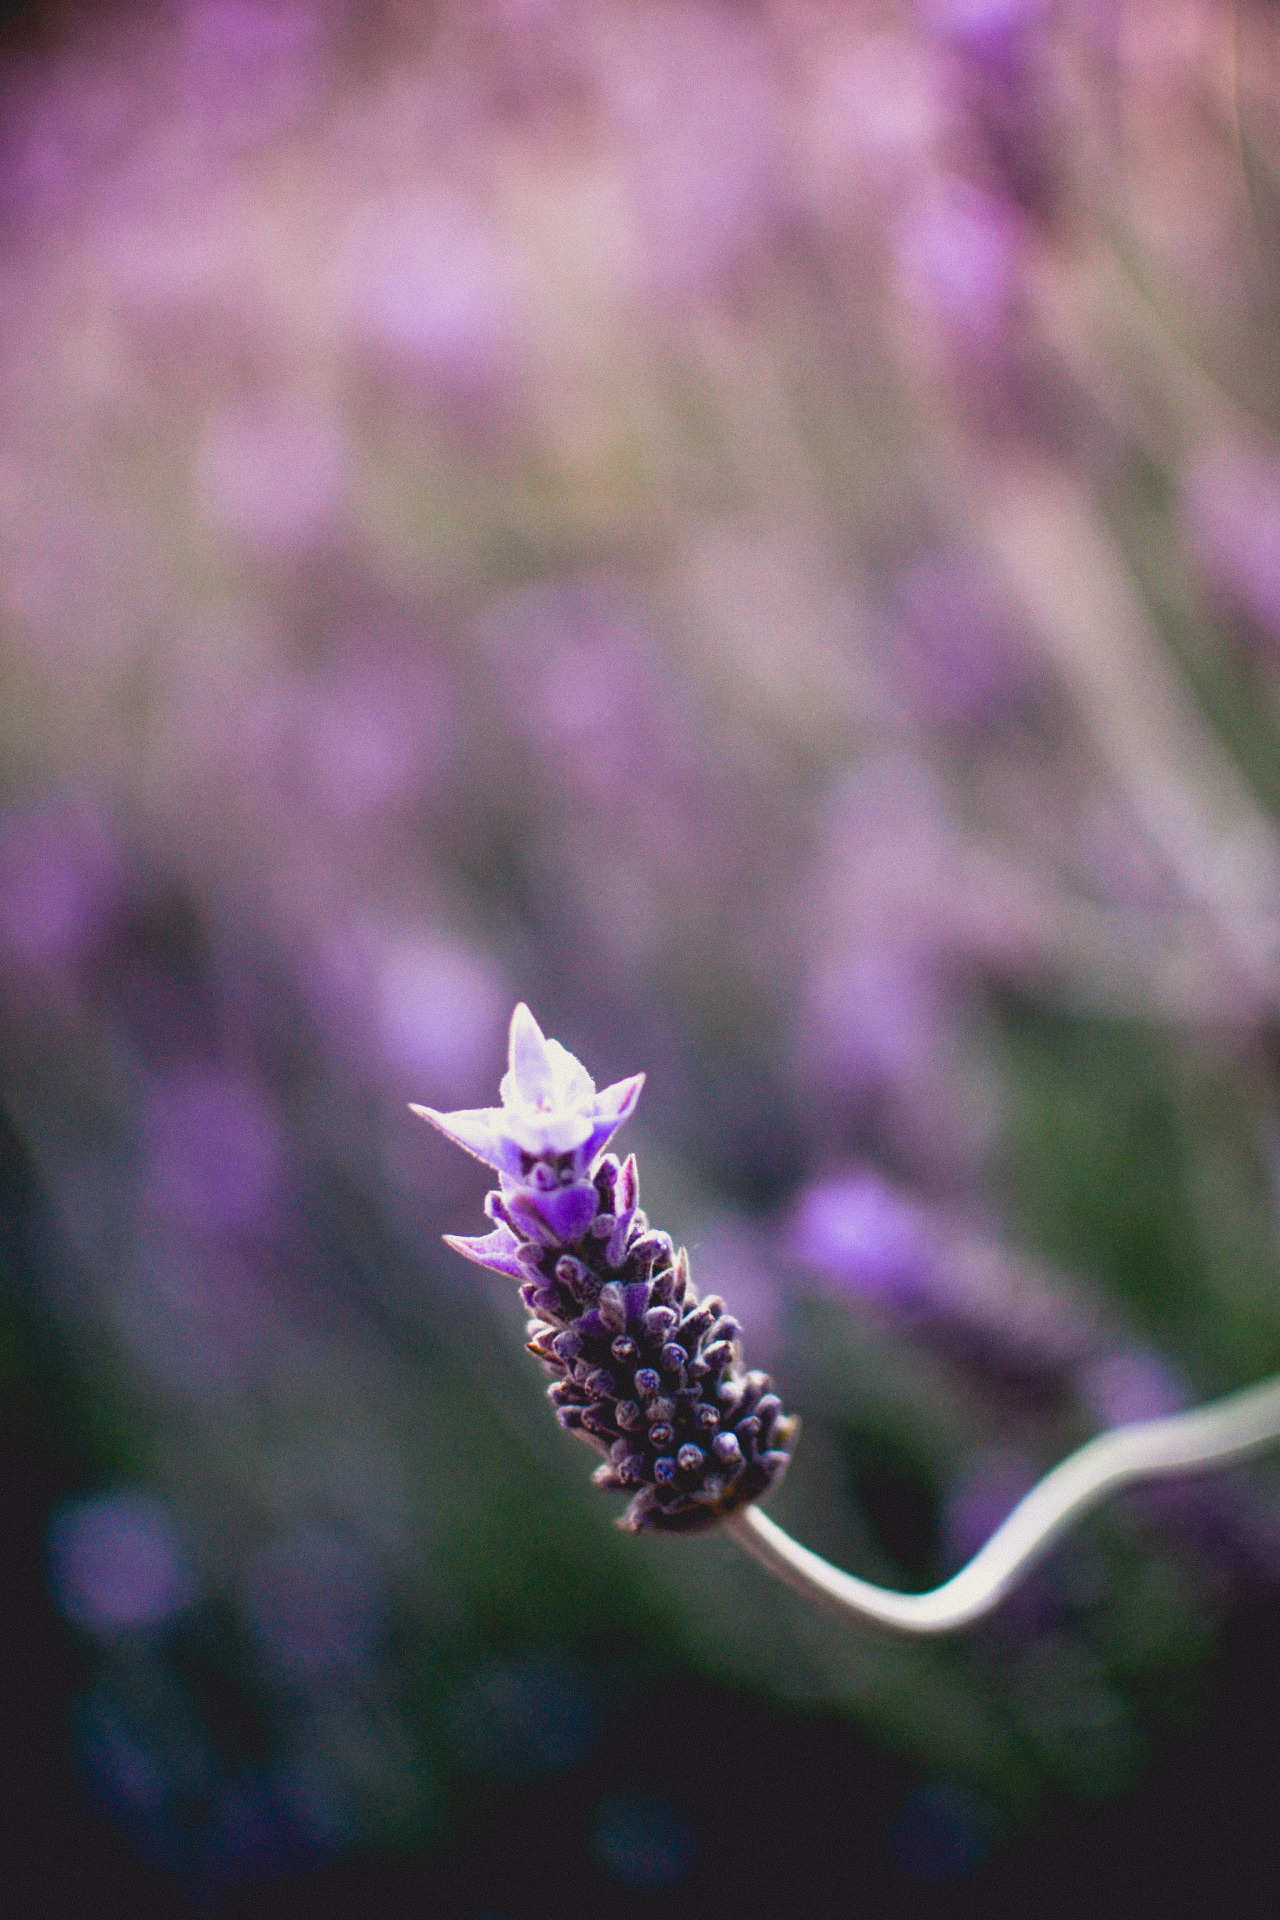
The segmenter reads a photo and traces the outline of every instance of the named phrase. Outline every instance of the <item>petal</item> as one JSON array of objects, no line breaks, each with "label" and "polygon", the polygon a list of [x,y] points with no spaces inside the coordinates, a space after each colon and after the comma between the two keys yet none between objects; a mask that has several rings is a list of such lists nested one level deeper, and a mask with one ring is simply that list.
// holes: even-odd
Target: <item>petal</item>
[{"label": "petal", "polygon": [[521,1107],[501,1110],[503,1132],[515,1146],[534,1158],[576,1151],[592,1132],[592,1121],[578,1112],[555,1111],[539,1112]]},{"label": "petal", "polygon": [[529,1276],[515,1256],[515,1250],[521,1243],[506,1225],[500,1225],[488,1235],[469,1237],[444,1235],[443,1239],[448,1246],[476,1264],[486,1267],[520,1281],[526,1280]]},{"label": "petal", "polygon": [[505,1127],[506,1116],[502,1109],[461,1110],[445,1114],[425,1106],[413,1104],[410,1110],[430,1123],[456,1144],[490,1167],[518,1175],[521,1169],[520,1147],[510,1137]]},{"label": "petal", "polygon": [[559,1042],[553,1039],[546,1042],[553,1073],[553,1104],[558,1107],[582,1108],[588,1105],[595,1096],[595,1084],[580,1061]]},{"label": "petal", "polygon": [[652,1529],[655,1525],[653,1515],[660,1511],[656,1493],[652,1487],[646,1485],[636,1493],[626,1511],[616,1522],[617,1526],[625,1530],[635,1532]]},{"label": "petal", "polygon": [[522,1233],[541,1246],[556,1246],[560,1244],[559,1236],[545,1219],[535,1202],[539,1197],[529,1188],[512,1188],[505,1196],[508,1211]]},{"label": "petal", "polygon": [[616,1083],[602,1090],[595,1098],[595,1113],[601,1117],[612,1115],[616,1125],[621,1125],[633,1112],[645,1081],[645,1075],[641,1073]]},{"label": "petal", "polygon": [[590,1183],[583,1182],[543,1192],[525,1188],[507,1198],[512,1217],[522,1226],[526,1226],[541,1241],[549,1234],[551,1241],[564,1244],[577,1242],[586,1231],[598,1211],[599,1201],[595,1188]]},{"label": "petal", "polygon": [[634,1209],[615,1216],[615,1224],[606,1246],[606,1258],[610,1267],[616,1270],[621,1266],[626,1256],[627,1240],[634,1214]]},{"label": "petal", "polygon": [[[545,1039],[533,1015],[525,1003],[520,1003],[514,1010],[510,1024],[509,1045],[510,1084],[521,1101],[531,1107],[550,1102],[553,1094],[553,1062]],[[503,1094],[505,1104],[507,1096],[507,1085],[504,1081]]]},{"label": "petal", "polygon": [[640,1074],[606,1089],[595,1099],[596,1114],[587,1137],[586,1156],[588,1164],[605,1148],[622,1125],[634,1111],[646,1076]]},{"label": "petal", "polygon": [[591,1137],[592,1123],[589,1117],[574,1111],[562,1111],[539,1116],[541,1137],[545,1144],[541,1151],[557,1154],[575,1152]]},{"label": "petal", "polygon": [[620,1215],[624,1212],[633,1213],[639,1201],[638,1169],[634,1152],[622,1163],[615,1191],[615,1213]]}]

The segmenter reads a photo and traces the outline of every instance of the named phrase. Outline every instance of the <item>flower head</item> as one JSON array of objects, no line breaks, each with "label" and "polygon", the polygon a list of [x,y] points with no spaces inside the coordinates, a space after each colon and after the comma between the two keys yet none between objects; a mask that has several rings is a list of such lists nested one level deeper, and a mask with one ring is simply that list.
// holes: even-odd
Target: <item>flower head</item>
[{"label": "flower head", "polygon": [[760,1496],[781,1476],[797,1423],[785,1417],[767,1375],[741,1372],[740,1328],[715,1297],[700,1303],[689,1279],[687,1254],[651,1228],[640,1206],[635,1156],[622,1163],[605,1149],[639,1099],[642,1074],[598,1092],[582,1065],[556,1041],[546,1039],[523,1003],[512,1017],[509,1070],[500,1084],[502,1106],[443,1114],[422,1106],[412,1109],[499,1173],[500,1185],[485,1201],[494,1229],[482,1237],[445,1236],[448,1244],[469,1259],[516,1280],[531,1315],[528,1346],[554,1378],[549,1391],[562,1425],[606,1457],[595,1478],[604,1487],[634,1491],[621,1524],[632,1530],[703,1528]]},{"label": "flower head", "polygon": [[538,1186],[545,1183],[534,1172],[542,1165],[561,1183],[583,1176],[634,1109],[644,1082],[642,1073],[598,1092],[585,1067],[556,1040],[546,1040],[528,1007],[521,1002],[511,1018],[508,1071],[500,1083],[501,1107],[441,1113],[424,1105],[411,1108],[457,1144],[510,1180]]}]

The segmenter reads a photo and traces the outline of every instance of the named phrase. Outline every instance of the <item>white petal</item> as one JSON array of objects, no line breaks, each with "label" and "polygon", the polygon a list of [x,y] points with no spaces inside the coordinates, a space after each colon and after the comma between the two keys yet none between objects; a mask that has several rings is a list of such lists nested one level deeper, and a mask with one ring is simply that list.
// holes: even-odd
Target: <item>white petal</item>
[{"label": "white petal", "polygon": [[425,1119],[455,1143],[492,1168],[518,1171],[519,1156],[505,1132],[503,1112],[497,1109],[461,1110],[446,1114],[425,1106],[411,1105],[411,1111]]},{"label": "white petal", "polygon": [[553,1099],[554,1069],[547,1042],[527,1005],[521,1002],[514,1010],[510,1025],[509,1048],[510,1079],[521,1100],[532,1107]]},{"label": "white petal", "polygon": [[527,1153],[535,1157],[573,1151],[589,1137],[593,1123],[589,1118],[574,1110],[554,1109],[538,1111],[523,1107],[504,1109],[504,1128],[508,1138]]},{"label": "white petal", "polygon": [[551,1063],[553,1078],[553,1103],[556,1107],[583,1108],[595,1097],[595,1084],[580,1062],[560,1043],[554,1039],[545,1043]]}]

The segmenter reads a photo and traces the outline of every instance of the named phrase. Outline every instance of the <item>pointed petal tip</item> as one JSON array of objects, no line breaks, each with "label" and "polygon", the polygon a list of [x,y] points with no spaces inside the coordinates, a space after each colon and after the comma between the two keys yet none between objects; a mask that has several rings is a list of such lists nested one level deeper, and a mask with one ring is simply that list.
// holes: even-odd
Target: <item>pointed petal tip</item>
[{"label": "pointed petal tip", "polygon": [[520,1279],[524,1277],[524,1271],[514,1257],[513,1249],[518,1242],[508,1229],[500,1226],[491,1234],[483,1236],[442,1235],[442,1239],[449,1248],[472,1263],[512,1278]]},{"label": "pointed petal tip", "polygon": [[520,1001],[513,1011],[509,1033],[509,1076],[519,1096],[530,1105],[536,1105],[549,1098],[552,1090],[552,1065],[545,1037],[526,1003]]},{"label": "pointed petal tip", "polygon": [[527,1003],[521,1001],[514,1007],[509,1026],[509,1042],[513,1049],[518,1042],[531,1041],[540,1046],[545,1045],[545,1037],[536,1019]]},{"label": "pointed petal tip", "polygon": [[596,1100],[597,1111],[603,1116],[607,1114],[616,1118],[618,1125],[633,1112],[645,1083],[646,1075],[642,1072],[614,1083],[602,1090]]},{"label": "pointed petal tip", "polygon": [[594,1118],[588,1144],[589,1152],[592,1157],[606,1148],[615,1134],[631,1116],[635,1109],[644,1083],[644,1075],[640,1074],[606,1088],[596,1097]]},{"label": "pointed petal tip", "polygon": [[409,1103],[409,1111],[443,1133],[456,1144],[464,1144],[458,1140],[452,1123],[456,1116],[419,1103]]},{"label": "pointed petal tip", "polygon": [[487,1266],[489,1263],[480,1250],[481,1243],[478,1237],[472,1237],[447,1234],[442,1234],[442,1241],[451,1250],[476,1265]]}]

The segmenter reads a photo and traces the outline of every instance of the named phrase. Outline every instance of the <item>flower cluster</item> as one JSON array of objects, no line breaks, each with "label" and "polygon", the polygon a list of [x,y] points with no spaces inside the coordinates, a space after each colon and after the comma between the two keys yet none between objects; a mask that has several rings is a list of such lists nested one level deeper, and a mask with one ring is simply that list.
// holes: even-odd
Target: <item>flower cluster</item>
[{"label": "flower cluster", "polygon": [[642,1074],[598,1092],[583,1066],[556,1041],[546,1039],[523,1003],[511,1018],[509,1071],[501,1082],[502,1107],[443,1114],[422,1106],[413,1109],[498,1173],[501,1185],[485,1202],[494,1229],[484,1237],[445,1237],[465,1257],[513,1278],[531,1315],[528,1346],[554,1377],[549,1392],[561,1424],[606,1457],[594,1478],[603,1487],[634,1492],[620,1525],[634,1530],[699,1530],[761,1496],[782,1475],[798,1423],[784,1414],[766,1373],[741,1371],[740,1327],[714,1295],[700,1303],[689,1278],[688,1257],[665,1233],[651,1229],[641,1207],[634,1155],[622,1162],[605,1148],[638,1103]]}]

